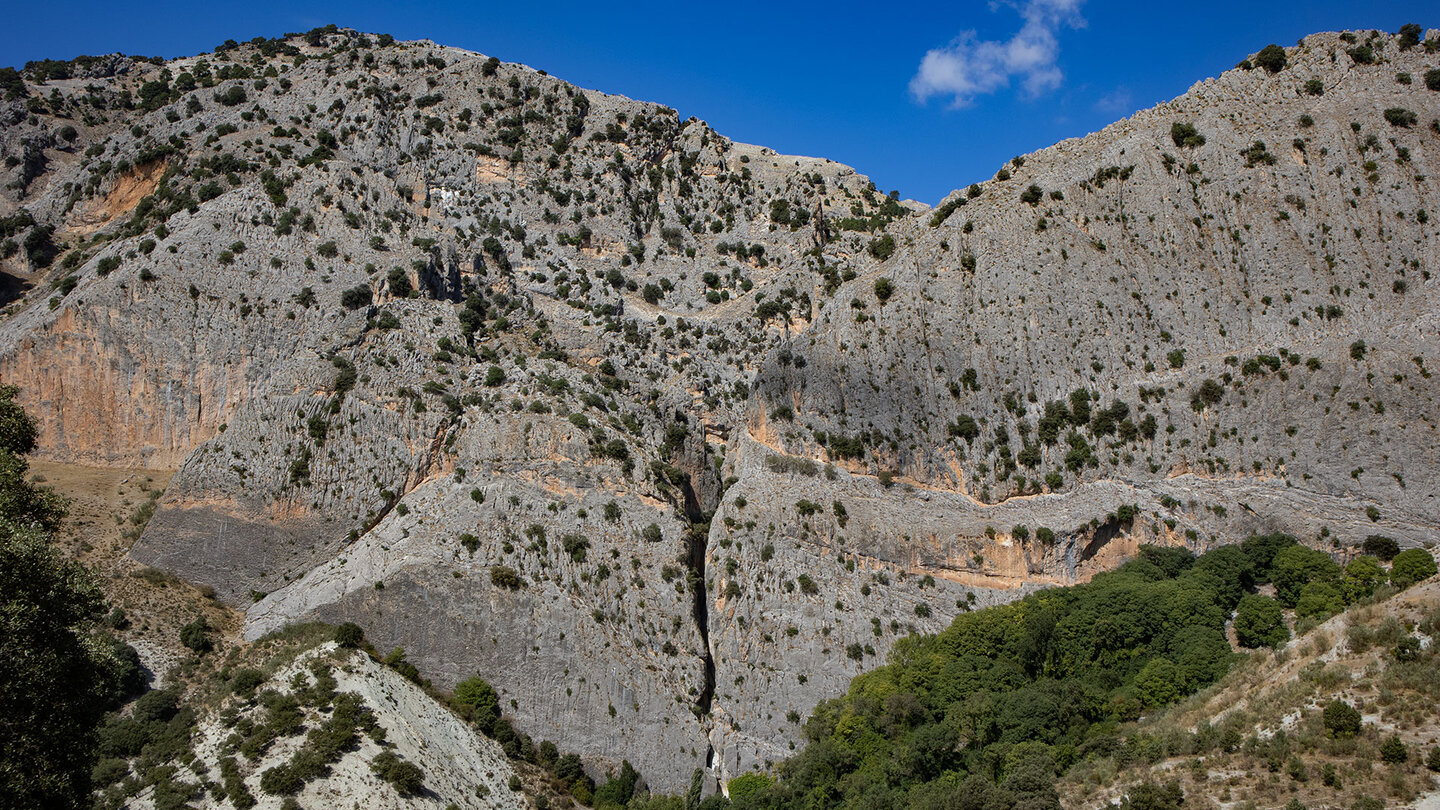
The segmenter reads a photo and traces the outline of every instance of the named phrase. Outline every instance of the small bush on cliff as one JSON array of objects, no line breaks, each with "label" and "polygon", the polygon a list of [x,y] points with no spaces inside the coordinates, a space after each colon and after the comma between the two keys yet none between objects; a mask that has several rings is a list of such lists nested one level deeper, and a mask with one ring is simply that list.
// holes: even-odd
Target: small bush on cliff
[{"label": "small bush on cliff", "polygon": [[451,702],[463,716],[472,721],[487,735],[492,734],[496,723],[501,715],[498,693],[487,681],[477,675],[457,683]]},{"label": "small bush on cliff", "polygon": [[1284,48],[1276,44],[1269,44],[1258,53],[1253,61],[1256,66],[1263,68],[1273,75],[1287,66],[1287,56]]},{"label": "small bush on cliff", "polygon": [[490,580],[493,585],[511,590],[517,590],[522,586],[523,581],[516,570],[510,567],[501,565],[491,567]]},{"label": "small bush on cliff", "polygon": [[353,310],[368,306],[372,303],[373,295],[371,288],[367,285],[359,285],[344,291],[341,296],[341,303],[347,310]]},{"label": "small bush on cliff", "polygon": [[1172,140],[1177,147],[1190,148],[1196,148],[1205,144],[1205,139],[1191,122],[1177,122],[1172,124],[1171,133]]}]

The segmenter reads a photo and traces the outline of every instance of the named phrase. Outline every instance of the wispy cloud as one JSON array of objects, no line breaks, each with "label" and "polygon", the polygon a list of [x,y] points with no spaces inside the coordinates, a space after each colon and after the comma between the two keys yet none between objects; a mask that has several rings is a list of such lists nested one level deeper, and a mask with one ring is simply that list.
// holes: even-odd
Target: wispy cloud
[{"label": "wispy cloud", "polygon": [[1110,114],[1127,114],[1134,111],[1133,96],[1127,87],[1121,86],[1096,100],[1093,106],[1099,112]]},{"label": "wispy cloud", "polygon": [[1010,85],[1011,79],[1018,79],[1028,94],[1035,95],[1059,86],[1064,76],[1057,65],[1059,49],[1056,33],[1062,26],[1083,27],[1085,23],[1079,12],[1083,0],[1025,0],[1017,9],[1024,21],[1022,28],[1007,41],[981,40],[974,30],[961,33],[948,46],[927,51],[909,86],[915,100],[922,102],[937,96],[951,96],[953,106],[965,106],[976,96],[991,93]]}]

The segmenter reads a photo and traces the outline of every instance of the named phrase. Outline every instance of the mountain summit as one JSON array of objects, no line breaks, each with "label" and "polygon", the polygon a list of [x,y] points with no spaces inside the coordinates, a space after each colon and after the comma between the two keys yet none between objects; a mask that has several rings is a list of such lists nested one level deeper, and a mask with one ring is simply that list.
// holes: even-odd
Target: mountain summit
[{"label": "mountain summit", "polygon": [[0,328],[0,374],[39,421],[43,456],[72,463],[176,470],[131,557],[212,589],[244,615],[247,639],[304,619],[357,623],[380,650],[398,648],[441,687],[482,674],[519,731],[579,753],[596,772],[630,760],[658,790],[683,791],[697,767],[717,783],[786,758],[803,737],[798,717],[883,660],[897,638],[944,628],[956,615],[1115,567],[1143,542],[1201,550],[1282,529],[1333,552],[1382,534],[1413,548],[1440,528],[1440,389],[1431,378],[1440,361],[1440,58],[1429,44],[1376,32],[1313,34],[1291,49],[1273,46],[1181,96],[1093,134],[1017,158],[932,210],[887,197],[848,166],[738,143],[665,107],[574,87],[541,71],[430,42],[404,42],[332,27],[161,62],[117,56],[39,63],[0,77],[0,236],[8,302]]}]

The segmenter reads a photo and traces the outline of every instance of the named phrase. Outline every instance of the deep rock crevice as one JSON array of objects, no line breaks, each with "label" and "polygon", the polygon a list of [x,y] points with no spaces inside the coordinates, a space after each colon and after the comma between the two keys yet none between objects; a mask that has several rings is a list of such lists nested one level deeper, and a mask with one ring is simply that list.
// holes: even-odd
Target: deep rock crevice
[{"label": "deep rock crevice", "polygon": [[703,670],[703,683],[693,708],[697,716],[703,719],[710,714],[714,697],[716,672],[711,647],[709,628],[708,592],[706,580],[706,559],[708,552],[709,523],[701,509],[688,477],[682,485],[686,518],[689,524],[686,534],[685,563],[688,569],[688,578],[692,601],[691,611],[701,642],[701,655]]}]

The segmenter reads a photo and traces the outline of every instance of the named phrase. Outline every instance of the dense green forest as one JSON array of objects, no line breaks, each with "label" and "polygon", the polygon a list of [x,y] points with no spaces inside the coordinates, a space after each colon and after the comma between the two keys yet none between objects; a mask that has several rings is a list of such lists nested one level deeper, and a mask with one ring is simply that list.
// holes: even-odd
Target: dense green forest
[{"label": "dense green forest", "polygon": [[[1237,657],[1224,635],[1227,618],[1249,622],[1241,641],[1258,647],[1288,640],[1281,607],[1291,607],[1307,621],[1317,621],[1371,595],[1389,579],[1402,588],[1436,572],[1433,560],[1423,549],[1401,552],[1383,538],[1371,538],[1365,546],[1394,561],[1389,573],[1376,556],[1362,555],[1342,567],[1330,555],[1302,546],[1291,536],[1273,533],[1215,549],[1197,557],[1185,549],[1145,546],[1134,560],[1085,584],[1045,590],[1013,603],[962,615],[937,636],[913,636],[897,643],[888,665],[855,678],[847,696],[819,704],[804,728],[808,743],[801,753],[780,765],[775,776],[747,774],[730,783],[731,796],[633,798],[630,808],[922,808],[970,810],[1061,807],[1054,781],[1079,761],[1106,756],[1135,764],[1167,754],[1155,741],[1123,733],[1121,725],[1187,696],[1223,677]],[[1146,786],[1126,799],[1126,807],[1179,807],[1175,786]],[[1186,744],[1195,752],[1230,745],[1218,731],[1202,728]],[[1261,585],[1274,585],[1276,599],[1252,593]]]}]

